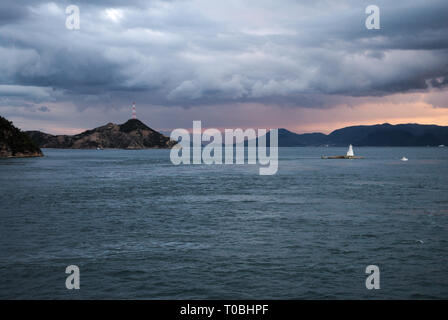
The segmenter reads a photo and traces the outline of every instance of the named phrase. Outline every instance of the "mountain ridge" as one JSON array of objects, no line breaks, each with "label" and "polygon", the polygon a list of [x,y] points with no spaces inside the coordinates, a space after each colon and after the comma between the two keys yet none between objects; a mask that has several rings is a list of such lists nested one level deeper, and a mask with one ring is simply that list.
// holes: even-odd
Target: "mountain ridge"
[{"label": "mountain ridge", "polygon": [[38,131],[26,131],[32,140],[42,148],[88,149],[106,148],[107,149],[140,149],[163,148],[171,148],[176,142],[172,141],[167,137],[152,129],[138,119],[130,119],[122,124],[109,123],[105,125],[79,133],[75,135],[53,135]]},{"label": "mountain ridge", "polygon": [[[294,147],[317,146],[346,146],[350,144],[354,146],[429,146],[448,145],[448,126],[428,125],[417,124],[413,123],[392,125],[388,123],[383,124],[350,126],[334,130],[330,134],[316,133],[312,133],[298,134],[283,128],[278,129],[278,142],[279,147]],[[269,141],[270,132],[267,132],[267,139]]]},{"label": "mountain ridge", "polygon": [[[346,146],[350,144],[354,146],[429,146],[448,145],[448,126],[427,125],[412,123],[394,125],[387,123],[371,125],[356,125],[337,129],[328,134],[318,132],[299,134],[283,128],[278,129],[278,147],[334,146]],[[166,136],[152,129],[138,119],[131,119],[120,125],[111,123],[74,135],[53,135],[37,131],[26,131],[35,143],[44,148],[65,148],[82,149],[105,148],[134,149],[159,148],[171,148],[176,142],[171,140]],[[268,131],[267,136],[268,146],[270,133]]]}]

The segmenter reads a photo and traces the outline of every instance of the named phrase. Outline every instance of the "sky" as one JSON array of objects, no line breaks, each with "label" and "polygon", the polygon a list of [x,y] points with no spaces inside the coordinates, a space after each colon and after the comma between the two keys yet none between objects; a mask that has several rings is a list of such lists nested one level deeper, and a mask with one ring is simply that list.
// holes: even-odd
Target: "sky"
[{"label": "sky", "polygon": [[[136,101],[138,118],[154,129],[192,128],[192,120],[201,120],[203,128],[285,128],[297,132],[329,132],[340,127],[362,124],[393,123],[418,123],[448,125],[448,0],[340,0],[302,0],[182,0],[156,1],[78,0],[62,1],[24,0],[2,0],[0,4],[0,115],[6,117],[23,130],[38,130],[55,134],[73,134],[111,122],[122,123],[131,117],[131,103]],[[380,10],[380,29],[367,29],[365,23],[368,16],[365,8],[375,4]],[[66,23],[72,12],[65,9],[72,4],[79,8],[79,30],[67,28]]]}]

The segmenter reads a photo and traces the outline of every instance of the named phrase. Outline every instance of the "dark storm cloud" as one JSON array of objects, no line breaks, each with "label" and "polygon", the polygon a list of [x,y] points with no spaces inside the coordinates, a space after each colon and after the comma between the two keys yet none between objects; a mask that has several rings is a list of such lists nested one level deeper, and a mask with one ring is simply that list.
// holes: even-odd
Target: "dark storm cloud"
[{"label": "dark storm cloud", "polygon": [[[448,74],[448,3],[444,1],[375,1],[381,10],[381,30],[366,30],[364,23],[366,15],[364,11],[370,1],[286,1],[248,0],[219,2],[202,0],[154,1],[19,1],[2,2],[0,7],[0,93],[7,97],[10,106],[12,97],[38,103],[45,101],[70,101],[80,106],[87,104],[119,103],[135,99],[148,104],[189,106],[223,104],[235,102],[253,102],[306,107],[328,107],[341,100],[341,96],[377,96],[446,86]],[[65,29],[65,7],[71,4],[79,5],[81,13],[81,29],[74,31]]]},{"label": "dark storm cloud", "polygon": [[22,6],[19,4],[13,2],[9,3],[5,2],[0,2],[0,26],[5,24],[9,24],[17,22],[22,19],[23,19],[27,16],[28,12],[26,7]]}]

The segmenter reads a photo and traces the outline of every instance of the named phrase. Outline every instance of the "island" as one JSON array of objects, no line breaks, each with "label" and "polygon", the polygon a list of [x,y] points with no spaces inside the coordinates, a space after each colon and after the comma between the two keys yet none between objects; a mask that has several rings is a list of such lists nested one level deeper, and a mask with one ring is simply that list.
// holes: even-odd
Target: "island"
[{"label": "island", "polygon": [[39,147],[34,143],[26,133],[14,126],[12,122],[0,116],[0,158],[10,158],[33,157],[42,157],[43,154]]},{"label": "island", "polygon": [[178,142],[170,140],[170,138],[152,129],[137,119],[129,119],[128,121],[120,125],[119,124],[109,123],[103,126],[88,130],[76,135],[53,135],[38,131],[27,131],[27,133],[36,144],[42,148],[82,149],[127,149],[136,150],[134,149],[170,148]]}]

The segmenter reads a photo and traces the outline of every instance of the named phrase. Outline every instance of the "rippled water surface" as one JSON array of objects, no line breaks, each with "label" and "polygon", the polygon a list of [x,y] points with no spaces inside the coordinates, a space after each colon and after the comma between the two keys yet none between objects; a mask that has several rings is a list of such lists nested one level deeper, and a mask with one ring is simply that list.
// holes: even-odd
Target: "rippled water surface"
[{"label": "rippled water surface", "polygon": [[[321,160],[320,155],[345,154],[344,148],[281,148],[278,175],[260,176],[255,165],[206,165],[172,166],[168,150],[44,150],[45,158],[0,160],[0,298],[14,299],[29,298],[57,298],[220,299],[376,298],[448,298],[448,148],[356,148],[354,152],[367,157],[362,160]],[[65,287],[65,267],[72,264],[79,266],[81,273],[81,289],[69,291]],[[381,290],[365,289],[365,268],[373,263],[381,269]],[[409,162],[399,161],[402,156],[409,157]]]}]

